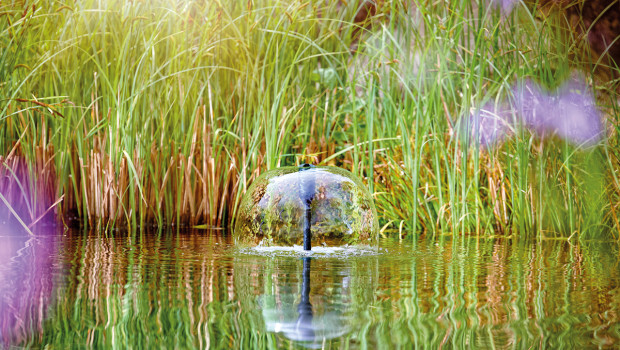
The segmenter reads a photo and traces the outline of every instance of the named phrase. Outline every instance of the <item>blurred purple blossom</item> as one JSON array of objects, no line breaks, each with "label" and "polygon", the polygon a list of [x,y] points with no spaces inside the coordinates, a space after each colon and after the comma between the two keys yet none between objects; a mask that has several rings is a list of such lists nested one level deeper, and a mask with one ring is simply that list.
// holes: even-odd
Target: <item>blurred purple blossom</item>
[{"label": "blurred purple blossom", "polygon": [[[0,173],[0,194],[3,199],[0,203],[0,349],[22,345],[33,337],[40,336],[45,318],[52,299],[53,283],[53,257],[56,251],[57,227],[53,214],[43,216],[44,210],[35,209],[42,201],[36,203],[30,200],[34,183],[26,172],[24,167],[19,166],[9,175]],[[29,224],[30,233],[23,227]],[[16,214],[21,220],[17,219]]]},{"label": "blurred purple blossom", "polygon": [[582,79],[574,78],[566,83],[554,92],[549,92],[528,80],[524,82],[516,84],[513,90],[514,99],[509,109],[506,105],[497,106],[488,104],[472,115],[466,120],[465,129],[468,135],[485,148],[503,140],[516,125],[520,124],[543,138],[555,135],[568,142],[581,146],[593,146],[604,138],[604,128],[601,114],[596,107],[594,97]]},{"label": "blurred purple blossom", "polygon": [[494,6],[500,9],[503,14],[509,14],[512,10],[521,0],[488,0],[491,6]]},{"label": "blurred purple blossom", "polygon": [[0,224],[0,348],[18,345],[42,332],[43,322],[47,314],[47,310],[51,302],[53,286],[52,276],[53,264],[52,258],[55,251],[55,235],[51,235],[52,231],[50,227],[36,229],[36,235],[29,235],[19,226],[7,224]]},{"label": "blurred purple blossom", "polygon": [[496,107],[494,104],[487,104],[479,110],[471,115],[465,122],[464,128],[471,131],[468,136],[484,147],[488,147],[503,140],[509,134],[513,128],[512,117],[509,110],[501,106]]},{"label": "blurred purple blossom", "polygon": [[536,132],[542,137],[554,134],[567,141],[579,145],[590,146],[601,141],[604,135],[602,116],[596,107],[594,98],[585,84],[580,80],[572,79],[561,87],[554,93],[547,93],[540,87],[530,81],[517,85],[514,90],[515,106],[521,117],[525,126]]}]

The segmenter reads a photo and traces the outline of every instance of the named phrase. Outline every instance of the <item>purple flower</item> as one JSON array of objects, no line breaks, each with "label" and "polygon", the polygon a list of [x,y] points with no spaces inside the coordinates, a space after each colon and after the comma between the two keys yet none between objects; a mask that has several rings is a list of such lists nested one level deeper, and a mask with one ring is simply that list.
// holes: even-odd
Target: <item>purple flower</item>
[{"label": "purple flower", "polygon": [[551,135],[555,135],[569,142],[579,145],[590,146],[599,142],[603,139],[604,133],[602,118],[596,107],[594,98],[583,81],[572,79],[554,93],[548,93],[538,86],[530,81],[517,85],[514,90],[514,101],[515,107],[522,119],[524,126],[544,137]]},{"label": "purple flower", "polygon": [[[48,209],[52,199],[45,196],[36,196],[36,190],[44,187],[45,183],[37,183],[35,178],[32,178],[25,159],[22,158],[10,163],[11,171],[0,169],[0,194],[3,198],[0,202],[0,349],[22,344],[42,332],[42,326],[52,299],[54,266],[53,257],[56,252],[57,228],[53,211]],[[24,225],[29,225],[29,229],[25,229]]]},{"label": "purple flower", "polygon": [[512,116],[509,110],[502,106],[497,107],[492,104],[487,104],[470,116],[462,127],[466,132],[470,140],[474,140],[483,147],[488,147],[501,141],[512,131],[513,127]]},{"label": "purple flower", "polygon": [[488,0],[491,6],[494,6],[499,8],[503,14],[509,14],[512,10],[521,0]]},{"label": "purple flower", "polygon": [[5,224],[0,224],[0,348],[9,347],[22,344],[42,332],[43,322],[47,314],[47,310],[52,300],[53,286],[53,256],[55,252],[55,237],[44,232],[51,227],[35,229],[35,235],[28,235],[19,225]]}]

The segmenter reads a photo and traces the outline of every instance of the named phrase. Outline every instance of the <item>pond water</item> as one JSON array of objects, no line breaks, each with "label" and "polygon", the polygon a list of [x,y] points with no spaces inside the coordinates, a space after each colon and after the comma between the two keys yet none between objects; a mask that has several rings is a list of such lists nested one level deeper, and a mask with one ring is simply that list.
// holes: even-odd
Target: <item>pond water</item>
[{"label": "pond water", "polygon": [[618,245],[608,242],[570,244],[565,241],[520,242],[508,239],[459,238],[404,240],[381,237],[378,249],[325,250],[308,256],[300,250],[240,249],[233,247],[230,236],[218,231],[167,232],[148,234],[107,236],[69,231],[49,238],[0,235],[0,339],[5,348],[13,345],[42,348],[108,347],[129,348],[191,348],[242,349],[269,348],[386,349],[419,347],[430,348],[614,348],[620,344],[620,274]]}]

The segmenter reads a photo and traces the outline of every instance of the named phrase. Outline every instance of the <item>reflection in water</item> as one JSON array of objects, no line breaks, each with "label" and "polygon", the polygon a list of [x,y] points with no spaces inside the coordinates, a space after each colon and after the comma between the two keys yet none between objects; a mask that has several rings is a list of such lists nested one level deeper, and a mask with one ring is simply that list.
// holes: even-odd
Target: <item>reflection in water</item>
[{"label": "reflection in water", "polygon": [[40,338],[43,330],[42,324],[48,313],[47,309],[51,301],[53,285],[52,276],[52,257],[54,253],[55,245],[55,239],[47,233],[47,229],[35,229],[36,236],[29,235],[13,225],[0,225],[0,348],[13,343],[20,343],[27,339],[35,337]]},{"label": "reflection in water", "polygon": [[299,317],[297,323],[297,334],[299,335],[296,339],[303,340],[313,341],[315,337],[315,334],[312,322],[313,318],[312,306],[309,299],[310,293],[310,278],[311,258],[306,256],[303,260],[303,273],[301,293],[301,299],[298,308]]},{"label": "reflection in water", "polygon": [[[313,259],[305,275],[303,260],[288,256],[264,256],[239,253],[232,245],[230,238],[217,232],[200,232],[123,235],[66,234],[53,260],[53,266],[60,266],[40,275],[42,281],[54,282],[55,292],[49,315],[41,324],[41,332],[22,335],[14,344],[28,347],[73,348],[77,344],[87,347],[239,349],[312,347],[319,342],[305,339],[325,339],[321,346],[327,348],[410,348],[414,346],[434,348],[573,348],[612,347],[620,341],[620,257],[617,244],[607,242],[570,244],[565,241],[543,241],[525,242],[468,238],[440,241],[422,239],[416,242],[382,239],[379,244],[389,252],[381,255]],[[306,328],[282,330],[298,322]],[[276,322],[282,326],[276,334]]]},{"label": "reflection in water", "polygon": [[[348,277],[344,275],[335,295],[330,295],[328,300],[320,300],[322,313],[315,315],[311,301],[311,257],[303,257],[302,279],[298,304],[295,311],[294,301],[298,295],[291,293],[279,293],[275,295],[263,295],[261,299],[261,306],[266,327],[269,332],[281,333],[288,339],[299,342],[305,347],[318,348],[327,340],[340,337],[349,332],[349,328],[346,312],[346,296],[338,293],[344,293],[348,289],[343,286]],[[280,285],[279,290],[287,290],[286,286]]]}]

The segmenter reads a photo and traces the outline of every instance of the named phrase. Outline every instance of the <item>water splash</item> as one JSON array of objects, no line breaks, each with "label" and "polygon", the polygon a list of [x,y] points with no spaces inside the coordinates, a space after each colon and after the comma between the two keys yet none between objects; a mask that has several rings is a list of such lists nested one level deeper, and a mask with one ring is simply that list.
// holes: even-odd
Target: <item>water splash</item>
[{"label": "water splash", "polygon": [[347,245],[336,247],[319,246],[313,247],[311,251],[304,250],[303,246],[299,245],[290,246],[260,246],[238,249],[241,254],[265,256],[266,257],[291,257],[300,258],[304,257],[321,258],[347,258],[367,256],[375,256],[387,253],[385,249],[364,245]]}]

